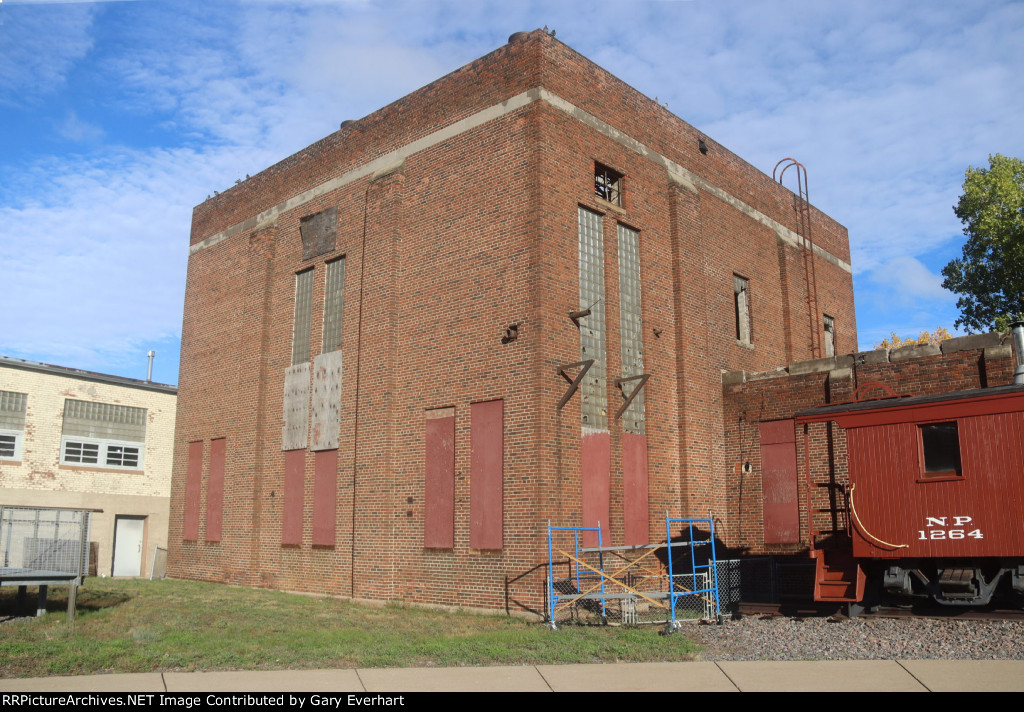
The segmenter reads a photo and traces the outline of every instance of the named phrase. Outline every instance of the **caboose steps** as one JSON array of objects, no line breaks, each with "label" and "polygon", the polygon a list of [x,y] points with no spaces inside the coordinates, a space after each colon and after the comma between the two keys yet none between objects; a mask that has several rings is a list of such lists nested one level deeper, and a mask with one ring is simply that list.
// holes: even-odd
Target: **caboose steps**
[{"label": "caboose steps", "polygon": [[835,551],[813,550],[810,553],[812,558],[816,559],[816,568],[814,592],[814,600],[821,602],[858,602],[864,598],[866,576],[859,564],[847,553]]}]

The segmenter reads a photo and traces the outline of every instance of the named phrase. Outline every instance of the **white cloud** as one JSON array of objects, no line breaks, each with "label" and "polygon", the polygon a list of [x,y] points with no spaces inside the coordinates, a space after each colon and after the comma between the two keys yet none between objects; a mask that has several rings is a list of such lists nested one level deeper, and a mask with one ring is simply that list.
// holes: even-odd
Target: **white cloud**
[{"label": "white cloud", "polygon": [[900,256],[879,265],[868,273],[868,278],[878,286],[880,291],[889,302],[895,301],[905,305],[916,303],[949,303],[955,301],[955,295],[941,287],[943,279],[941,275],[932,272],[916,258],[909,256]]},{"label": "white cloud", "polygon": [[[283,158],[336,129],[341,120],[359,118],[501,45],[512,32],[547,25],[565,42],[768,173],[781,157],[793,155],[808,166],[812,201],[850,228],[860,317],[908,330],[949,324],[952,297],[937,286],[941,278],[925,266],[926,255],[961,239],[953,210],[967,164],[982,165],[989,153],[1024,154],[1018,116],[1024,115],[1024,4],[988,2],[967,6],[904,3],[662,2],[285,2],[133,3],[129,9],[83,3],[51,8],[8,7],[0,5],[0,105],[16,109],[53,102],[52,124],[63,137],[89,146],[106,141],[99,153],[53,158],[40,151],[6,170],[0,190],[0,253],[9,280],[0,294],[2,346],[88,368],[154,339],[172,339],[179,331],[191,208],[206,195]],[[119,129],[149,126],[169,137],[155,148],[128,149]],[[77,97],[66,81],[70,73],[107,80],[111,95]]]},{"label": "white cloud", "polygon": [[93,47],[92,26],[96,8],[81,4],[58,8],[12,6],[7,3],[0,4],[0,106],[22,106],[33,103],[64,85],[68,73],[75,64],[83,59]]},{"label": "white cloud", "polygon": [[102,128],[89,122],[80,119],[75,111],[70,111],[62,121],[55,127],[58,134],[62,137],[70,141],[77,142],[94,142],[104,138],[104,132]]}]

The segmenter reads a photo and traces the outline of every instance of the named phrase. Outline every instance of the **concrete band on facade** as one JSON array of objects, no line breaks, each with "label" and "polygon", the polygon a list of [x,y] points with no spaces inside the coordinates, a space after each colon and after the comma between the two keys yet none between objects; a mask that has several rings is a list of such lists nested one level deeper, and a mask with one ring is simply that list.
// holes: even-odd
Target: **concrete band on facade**
[{"label": "concrete band on facade", "polygon": [[[266,210],[253,217],[208,237],[188,248],[190,255],[208,248],[238,233],[257,230],[275,224],[277,216],[307,203],[316,198],[367,176],[377,178],[399,169],[406,158],[538,101],[544,102],[664,168],[670,180],[694,192],[700,188],[775,231],[779,240],[793,248],[803,247],[803,238],[785,226],[703,178],[695,174],[604,121],[541,87],[537,87],[474,114],[349,171],[338,177],[320,184]],[[814,253],[848,273],[852,273],[851,265],[815,244]]]}]

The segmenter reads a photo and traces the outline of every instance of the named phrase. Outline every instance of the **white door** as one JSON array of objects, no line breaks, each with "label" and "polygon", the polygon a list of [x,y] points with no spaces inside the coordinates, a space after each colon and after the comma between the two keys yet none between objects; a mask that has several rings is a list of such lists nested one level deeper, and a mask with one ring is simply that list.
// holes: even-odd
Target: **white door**
[{"label": "white door", "polygon": [[145,518],[117,516],[115,520],[115,535],[113,565],[113,576],[141,576],[142,560],[142,552]]}]

